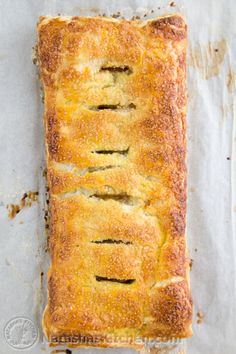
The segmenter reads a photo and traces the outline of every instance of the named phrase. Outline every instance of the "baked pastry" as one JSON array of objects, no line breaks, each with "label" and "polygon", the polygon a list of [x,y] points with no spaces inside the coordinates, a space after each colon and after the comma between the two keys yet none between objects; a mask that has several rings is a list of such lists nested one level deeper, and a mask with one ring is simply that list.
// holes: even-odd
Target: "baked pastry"
[{"label": "baked pastry", "polygon": [[51,344],[66,342],[73,346],[142,346],[143,339],[166,340],[191,336],[192,303],[189,288],[189,261],[186,250],[185,230],[186,196],[185,132],[186,128],[186,25],[181,15],[175,14],[143,22],[112,19],[101,17],[94,18],[72,17],[41,17],[38,24],[38,59],[45,96],[45,112],[44,116],[46,133],[48,182],[50,193],[50,240],[51,264],[48,274],[48,304],[44,314],[43,325],[46,336]]}]

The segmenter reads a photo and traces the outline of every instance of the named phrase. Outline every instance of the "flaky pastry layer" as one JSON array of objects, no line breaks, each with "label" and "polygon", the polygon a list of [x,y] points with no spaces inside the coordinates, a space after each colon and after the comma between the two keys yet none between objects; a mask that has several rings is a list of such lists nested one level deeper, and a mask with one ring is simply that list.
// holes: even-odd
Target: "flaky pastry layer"
[{"label": "flaky pastry layer", "polygon": [[51,264],[48,274],[48,304],[45,311],[43,323],[45,334],[51,343],[56,344],[65,341],[72,346],[141,346],[136,338],[166,340],[191,336],[192,304],[188,281],[189,265],[186,249],[185,231],[186,199],[186,122],[186,25],[181,15],[170,15],[147,21],[132,21],[103,18],[63,17],[41,17],[38,24],[38,59],[45,96],[45,119],[48,182],[50,191],[50,240]]}]

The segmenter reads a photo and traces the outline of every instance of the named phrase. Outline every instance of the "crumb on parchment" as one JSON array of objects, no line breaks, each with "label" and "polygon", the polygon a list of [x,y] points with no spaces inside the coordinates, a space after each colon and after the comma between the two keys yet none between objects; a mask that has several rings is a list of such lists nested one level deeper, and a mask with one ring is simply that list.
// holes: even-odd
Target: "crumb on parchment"
[{"label": "crumb on parchment", "polygon": [[204,316],[203,312],[200,310],[197,312],[197,324],[201,324],[203,322]]},{"label": "crumb on parchment", "polygon": [[36,65],[38,65],[38,46],[36,45],[32,47],[32,53],[31,55],[33,64]]},{"label": "crumb on parchment", "polygon": [[190,270],[192,270],[193,265],[194,261],[195,260],[191,259],[190,258],[189,265]]},{"label": "crumb on parchment", "polygon": [[27,207],[31,207],[33,202],[36,202],[38,199],[38,191],[30,191],[24,193],[20,201],[20,203],[16,204],[8,204],[7,207],[8,211],[8,215],[9,219],[13,219],[23,208]]}]

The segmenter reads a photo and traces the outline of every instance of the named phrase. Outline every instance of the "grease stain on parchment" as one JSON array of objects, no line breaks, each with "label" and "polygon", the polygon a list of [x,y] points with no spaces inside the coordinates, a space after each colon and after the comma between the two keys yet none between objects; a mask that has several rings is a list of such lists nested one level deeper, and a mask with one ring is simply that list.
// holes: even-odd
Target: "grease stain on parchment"
[{"label": "grease stain on parchment", "polygon": [[94,7],[84,8],[79,7],[81,6],[75,6],[72,11],[72,12],[76,13],[77,12],[82,15],[83,14],[87,14],[89,12],[96,14],[99,14],[99,9]]},{"label": "grease stain on parchment", "polygon": [[222,104],[220,107],[222,115],[222,120],[224,120],[227,116],[232,114],[233,110],[233,103],[230,103],[226,104]]},{"label": "grease stain on parchment", "polygon": [[220,41],[210,42],[206,45],[200,45],[194,48],[190,46],[189,57],[189,65],[199,70],[203,78],[207,80],[214,76],[218,75],[220,71],[221,65],[223,63],[224,59],[227,49],[227,44],[224,38]]},{"label": "grease stain on parchment", "polygon": [[230,69],[228,74],[227,77],[227,86],[228,90],[230,93],[234,91],[236,87],[236,73],[231,69]]},{"label": "grease stain on parchment", "polygon": [[176,344],[174,345],[168,345],[164,347],[152,347],[147,349],[146,347],[140,350],[139,353],[142,354],[167,354],[171,353],[186,354],[186,352],[181,350],[180,352],[178,349],[178,345]]}]

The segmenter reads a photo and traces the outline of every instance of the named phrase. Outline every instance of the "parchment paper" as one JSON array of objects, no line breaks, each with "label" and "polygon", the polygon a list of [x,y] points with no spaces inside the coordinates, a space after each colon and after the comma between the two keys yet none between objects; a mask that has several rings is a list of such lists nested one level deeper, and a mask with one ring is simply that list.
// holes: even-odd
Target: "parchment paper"
[{"label": "parchment paper", "polygon": [[[27,351],[20,351],[35,354],[44,353],[46,349],[40,328],[41,316],[45,301],[45,277],[47,265],[46,238],[43,219],[44,213],[44,180],[43,176],[44,160],[42,109],[37,71],[31,60],[31,52],[36,39],[35,26],[39,15],[82,15],[113,14],[119,11],[129,18],[135,15],[141,16],[148,11],[148,18],[172,12],[180,12],[186,15],[189,28],[189,60],[188,83],[189,95],[188,118],[188,222],[187,231],[190,256],[193,260],[191,282],[194,304],[194,337],[187,341],[188,353],[195,354],[236,354],[236,269],[235,265],[236,245],[236,199],[235,184],[236,178],[235,157],[236,130],[235,126],[236,60],[236,4],[234,0],[178,0],[174,2],[157,0],[124,1],[94,0],[89,1],[61,0],[0,0],[0,101],[1,105],[0,134],[0,272],[1,276],[0,327],[0,353],[9,354],[16,352],[5,341],[3,330],[8,321],[18,316],[24,316],[32,319],[41,332],[36,345]],[[31,207],[24,207],[13,219],[9,220],[7,204],[18,204],[24,193],[30,191],[39,191],[39,202],[33,202]],[[116,352],[128,354],[131,350],[117,349]],[[86,351],[93,354],[96,349],[90,349]],[[111,354],[115,350],[106,350]]]}]

